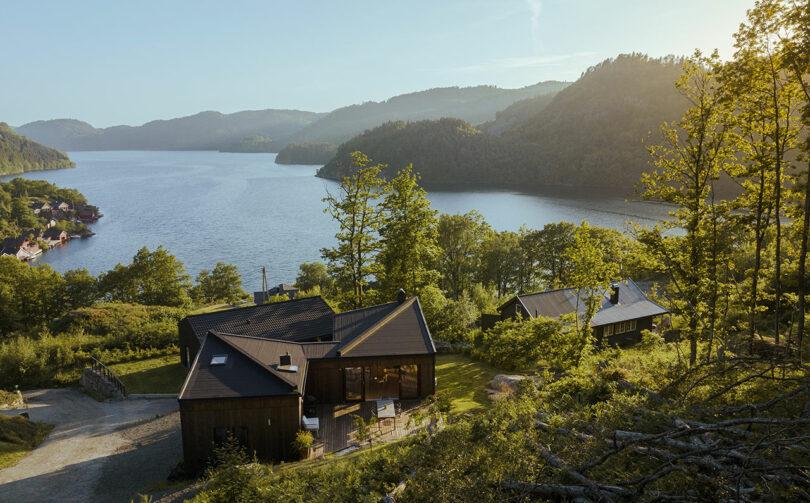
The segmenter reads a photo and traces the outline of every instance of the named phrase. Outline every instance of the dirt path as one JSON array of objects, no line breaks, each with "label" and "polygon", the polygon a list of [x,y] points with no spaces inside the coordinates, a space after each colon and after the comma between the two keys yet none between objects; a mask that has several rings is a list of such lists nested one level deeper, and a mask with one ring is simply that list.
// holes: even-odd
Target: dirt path
[{"label": "dirt path", "polygon": [[[127,502],[151,483],[165,480],[170,470],[182,458],[177,400],[132,400],[100,403],[78,391],[69,389],[54,389],[27,393],[30,419],[55,425],[55,428],[44,443],[15,466],[0,471],[0,502]],[[7,414],[16,411],[1,411]]]}]

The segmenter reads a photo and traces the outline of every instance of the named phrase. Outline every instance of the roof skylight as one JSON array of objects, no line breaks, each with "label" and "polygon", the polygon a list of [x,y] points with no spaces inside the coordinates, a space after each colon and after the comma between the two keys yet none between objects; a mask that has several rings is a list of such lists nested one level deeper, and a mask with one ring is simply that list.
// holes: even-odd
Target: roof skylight
[{"label": "roof skylight", "polygon": [[213,355],[210,362],[210,365],[225,365],[227,361],[228,355],[226,354],[224,355]]}]

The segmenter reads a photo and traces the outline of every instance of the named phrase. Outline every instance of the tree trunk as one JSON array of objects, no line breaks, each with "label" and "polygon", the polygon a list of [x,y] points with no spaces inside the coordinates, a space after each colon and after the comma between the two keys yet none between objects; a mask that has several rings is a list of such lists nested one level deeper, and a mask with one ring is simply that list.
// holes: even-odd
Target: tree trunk
[{"label": "tree trunk", "polygon": [[799,318],[797,324],[797,336],[798,354],[801,361],[803,357],[803,339],[805,315],[806,277],[806,260],[808,241],[808,233],[810,230],[810,162],[808,162],[807,178],[805,186],[805,193],[803,223],[801,234],[801,238],[800,253],[798,265],[798,304]]}]

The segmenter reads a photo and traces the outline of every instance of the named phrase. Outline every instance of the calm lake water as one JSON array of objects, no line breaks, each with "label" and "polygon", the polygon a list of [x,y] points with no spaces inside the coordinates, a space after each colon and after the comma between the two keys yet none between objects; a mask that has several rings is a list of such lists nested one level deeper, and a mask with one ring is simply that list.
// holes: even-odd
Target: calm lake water
[{"label": "calm lake water", "polygon": [[[319,249],[333,245],[336,226],[323,211],[326,191],[336,189],[337,183],[314,177],[317,167],[274,164],[275,154],[244,154],[209,152],[102,151],[69,153],[78,166],[74,169],[26,173],[25,178],[46,180],[59,186],[79,189],[105,216],[91,227],[96,235],[47,252],[38,261],[61,271],[83,267],[95,274],[111,269],[118,263],[129,263],[137,250],[144,246],[153,249],[161,244],[179,258],[192,278],[202,269],[210,269],[219,261],[238,265],[247,291],[261,288],[261,266],[267,266],[269,283],[294,282],[300,262],[320,260]],[[561,193],[557,191],[543,195],[530,195],[507,191],[441,191],[428,194],[434,208],[446,214],[478,210],[496,230],[517,230],[524,224],[531,228],[540,228],[549,222],[589,220],[590,224],[624,230],[628,221],[650,225],[665,217],[668,210],[667,206],[645,202],[627,202],[623,197],[601,193]],[[0,177],[3,182],[13,177]]]}]

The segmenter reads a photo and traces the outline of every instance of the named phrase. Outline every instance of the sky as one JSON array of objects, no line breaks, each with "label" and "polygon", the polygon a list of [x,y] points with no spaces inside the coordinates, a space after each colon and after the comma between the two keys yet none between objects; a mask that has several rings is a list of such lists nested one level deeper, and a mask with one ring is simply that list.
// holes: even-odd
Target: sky
[{"label": "sky", "polygon": [[436,87],[490,85],[513,89],[546,80],[576,80],[587,67],[621,53],[641,52],[654,56],[691,54],[697,47],[707,53],[716,48],[725,60],[733,55],[733,35],[754,0],[532,0],[240,1],[175,0],[99,1],[28,0],[21,2],[3,1],[0,27],[5,49],[0,66],[0,121],[16,126],[36,120],[74,117],[100,127],[122,124],[134,125],[212,110],[228,113],[243,110],[282,108],[327,112],[343,106]]}]

